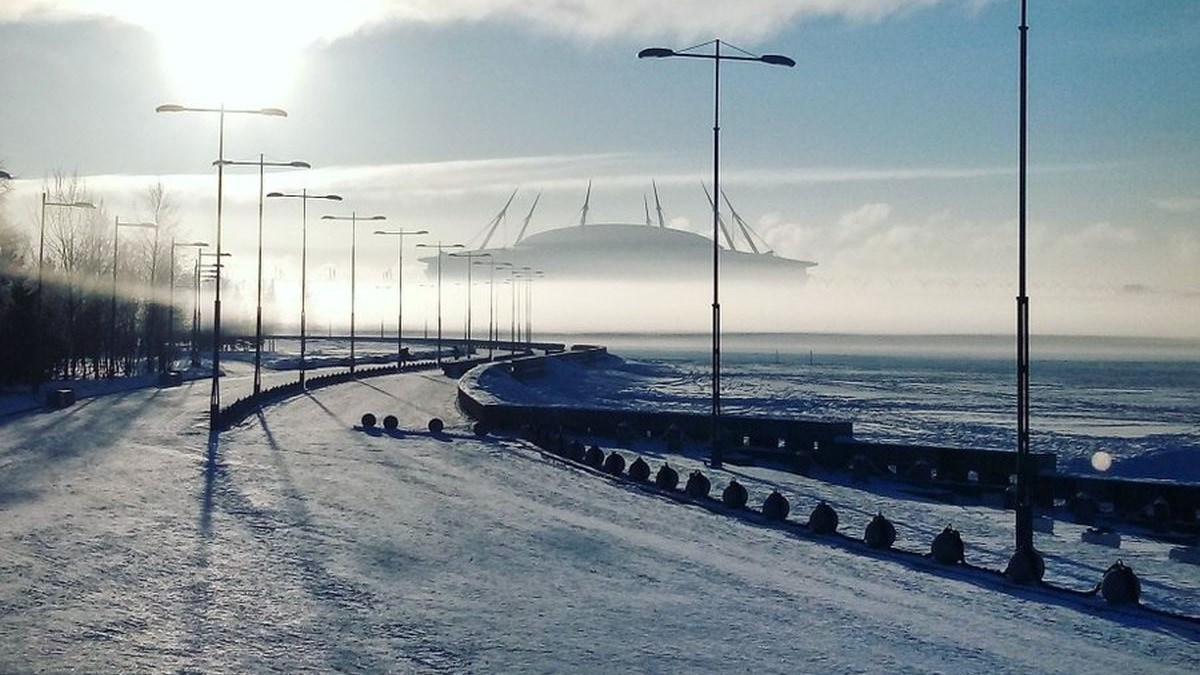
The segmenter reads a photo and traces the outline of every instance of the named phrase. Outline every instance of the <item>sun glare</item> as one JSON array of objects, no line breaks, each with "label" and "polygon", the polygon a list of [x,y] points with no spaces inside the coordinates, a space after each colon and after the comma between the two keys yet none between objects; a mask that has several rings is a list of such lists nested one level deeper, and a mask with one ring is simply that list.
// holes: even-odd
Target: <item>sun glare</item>
[{"label": "sun glare", "polygon": [[275,3],[219,2],[180,4],[167,11],[147,17],[147,22],[160,41],[164,66],[172,85],[171,96],[200,105],[224,103],[231,107],[262,107],[279,105],[279,99],[294,82],[300,70],[303,50],[322,37],[321,28],[313,19],[278,9]]}]

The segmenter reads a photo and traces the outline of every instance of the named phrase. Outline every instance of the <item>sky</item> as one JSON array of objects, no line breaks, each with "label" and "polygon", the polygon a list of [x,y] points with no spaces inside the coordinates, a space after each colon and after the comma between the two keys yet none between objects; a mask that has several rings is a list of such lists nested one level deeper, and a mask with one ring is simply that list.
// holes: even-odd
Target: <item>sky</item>
[{"label": "sky", "polygon": [[[574,224],[591,180],[590,221],[640,223],[653,179],[671,226],[708,236],[712,218],[699,183],[711,180],[713,77],[710,61],[635,58],[645,46],[690,47],[716,38],[755,54],[780,53],[796,59],[796,68],[727,62],[721,76],[721,184],[736,208],[779,255],[817,262],[807,283],[730,286],[721,295],[724,331],[1003,333],[1013,331],[1017,285],[1017,183],[1018,3],[1014,0],[749,0],[742,2],[602,0],[355,0],[335,3],[269,1],[6,0],[0,7],[0,166],[16,177],[3,205],[9,221],[36,232],[38,198],[48,175],[77,172],[110,213],[137,219],[147,187],[161,181],[178,206],[180,235],[211,241],[215,236],[217,122],[213,114],[153,112],[158,104],[286,109],[288,118],[227,115],[224,155],[231,160],[308,161],[314,169],[269,172],[265,190],[336,192],[346,200],[333,208],[309,205],[310,311],[330,326],[342,322],[348,302],[349,238],[344,225],[316,220],[321,213],[385,215],[387,228],[428,228],[430,241],[473,243],[515,188],[513,207],[497,236],[510,243],[537,193],[543,193],[529,229],[534,232]],[[1200,5],[1192,0],[1031,0],[1029,10],[1029,289],[1034,333],[1200,337],[1200,95]],[[707,330],[712,289],[611,281],[582,286],[544,279],[536,292],[536,327],[548,330]],[[267,202],[263,262],[283,324],[299,313],[299,205]],[[245,289],[253,286],[258,184],[255,173],[231,169],[226,173],[224,249],[233,253],[228,272]],[[396,242],[358,229],[357,279],[361,322],[394,321]],[[405,298],[414,317],[429,311],[432,292],[411,240],[405,253]],[[464,288],[450,287],[445,306],[462,307]],[[248,311],[248,292],[227,307]]]}]

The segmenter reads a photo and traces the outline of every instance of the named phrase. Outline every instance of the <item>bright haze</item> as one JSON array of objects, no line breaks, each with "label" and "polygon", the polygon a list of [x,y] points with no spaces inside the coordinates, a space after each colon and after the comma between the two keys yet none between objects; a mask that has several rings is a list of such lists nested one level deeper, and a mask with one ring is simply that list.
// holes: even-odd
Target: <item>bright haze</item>
[{"label": "bright haze", "polygon": [[[776,256],[817,263],[803,280],[741,279],[722,289],[723,331],[1002,333],[1013,331],[1017,277],[1018,3],[1014,0],[779,0],[711,1],[505,0],[188,1],[6,0],[0,7],[0,166],[15,177],[4,204],[8,221],[35,235],[40,191],[54,173],[78,174],[109,212],[134,219],[147,188],[160,180],[175,203],[180,237],[215,238],[217,125],[214,115],[154,112],[157,105],[286,109],[287,119],[230,115],[226,122],[225,157],[234,160],[308,161],[313,170],[271,170],[265,191],[337,192],[342,204],[309,203],[310,311],[319,325],[343,325],[349,299],[350,225],[320,215],[385,215],[388,222],[358,225],[358,319],[368,325],[395,321],[397,239],[373,236],[374,229],[428,229],[431,236],[405,238],[403,280],[414,327],[434,304],[419,241],[481,245],[486,226],[518,189],[488,248],[511,246],[539,192],[528,235],[578,225],[590,180],[589,223],[658,224],[652,182],[656,182],[666,226],[711,238],[712,214],[700,185],[712,182],[713,70],[711,60],[636,57],[647,46],[683,49],[716,38],[754,54],[777,53],[795,58],[796,67],[727,62],[721,69],[721,187],[738,213]],[[1200,336],[1200,4],[1192,0],[1033,0],[1029,16],[1029,285],[1034,333]],[[708,330],[712,280],[623,277],[616,266],[593,279],[541,277],[534,285],[534,330]],[[298,313],[300,207],[282,199],[265,205],[264,265],[274,323],[293,326]],[[226,173],[224,245],[232,278],[245,292],[227,298],[226,311],[251,313],[258,187],[257,171],[238,168]],[[444,301],[455,317],[462,313],[464,286],[447,283]],[[501,307],[511,288],[496,285]]]}]

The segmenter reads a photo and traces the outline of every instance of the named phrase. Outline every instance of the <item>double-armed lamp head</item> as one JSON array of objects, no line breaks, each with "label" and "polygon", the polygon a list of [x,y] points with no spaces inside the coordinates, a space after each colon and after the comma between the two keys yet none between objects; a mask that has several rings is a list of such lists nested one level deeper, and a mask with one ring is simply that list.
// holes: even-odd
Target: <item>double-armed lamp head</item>
[{"label": "double-armed lamp head", "polygon": [[281,109],[277,108],[245,109],[209,108],[195,107],[188,107],[176,104],[164,104],[156,107],[156,112],[205,112],[258,114],[267,116],[288,117],[287,112]]},{"label": "double-armed lamp head", "polygon": [[751,61],[757,61],[772,65],[776,65],[788,67],[793,67],[797,64],[792,58],[778,54],[767,54],[756,56],[702,54],[683,51],[677,51],[669,48],[659,47],[653,47],[640,50],[637,58],[660,58],[677,57]]}]

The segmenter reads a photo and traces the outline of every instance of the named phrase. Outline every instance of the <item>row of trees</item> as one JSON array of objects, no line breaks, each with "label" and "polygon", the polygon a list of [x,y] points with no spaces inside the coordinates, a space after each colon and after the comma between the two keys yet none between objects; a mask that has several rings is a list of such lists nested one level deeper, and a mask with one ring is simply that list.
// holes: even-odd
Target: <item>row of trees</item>
[{"label": "row of trees", "polygon": [[[179,274],[171,265],[171,243],[177,224],[177,212],[162,184],[151,185],[139,200],[137,222],[152,223],[157,227],[117,228],[115,219],[78,176],[57,174],[45,183],[46,202],[62,204],[90,203],[95,208],[45,207],[39,202],[21,219],[11,216],[9,184],[0,179],[0,384],[35,384],[48,379],[128,376],[166,369],[171,361],[169,296]],[[191,319],[175,314],[178,329]],[[119,231],[114,256],[114,233]]]}]

